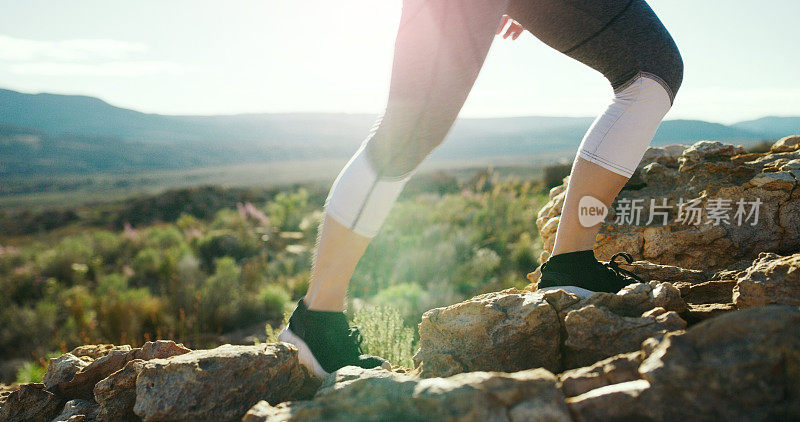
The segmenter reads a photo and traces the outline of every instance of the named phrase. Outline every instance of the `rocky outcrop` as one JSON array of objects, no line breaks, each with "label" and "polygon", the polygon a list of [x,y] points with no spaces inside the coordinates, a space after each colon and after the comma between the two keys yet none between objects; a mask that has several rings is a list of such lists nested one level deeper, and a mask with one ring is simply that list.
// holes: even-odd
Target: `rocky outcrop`
[{"label": "rocky outcrop", "polygon": [[274,404],[308,395],[316,386],[308,370],[298,362],[296,348],[285,343],[273,343],[253,346],[239,346],[225,345],[209,350],[199,350],[166,359],[156,359],[145,362],[136,379],[136,395],[134,413],[146,421],[185,420],[239,420],[259,399]]},{"label": "rocky outcrop", "polygon": [[[130,361],[136,359],[146,360],[173,356],[187,353],[191,350],[172,341],[158,341],[145,343],[142,348],[132,348],[126,345],[107,348],[103,347],[85,352],[100,356],[95,360],[83,367],[68,380],[59,382],[52,390],[67,398],[76,398],[93,399],[93,390],[96,383],[121,369]],[[60,367],[56,365],[54,369]]]},{"label": "rocky outcrop", "polygon": [[762,253],[752,265],[740,274],[733,289],[733,303],[739,308],[745,308],[770,304],[782,304],[800,306],[800,254],[782,257],[772,253]]},{"label": "rocky outcrop", "polygon": [[328,378],[312,400],[307,401],[284,403],[274,407],[263,401],[252,408],[242,420],[247,422],[308,421],[315,420],[338,421],[400,420],[407,421],[513,421],[569,421],[570,417],[562,394],[556,386],[557,377],[543,368],[517,372],[512,374],[492,372],[472,372],[445,378],[420,379],[379,369],[367,370],[354,367],[345,367]]},{"label": "rocky outcrop", "polygon": [[508,372],[541,367],[557,372],[563,369],[583,366],[614,355],[638,350],[642,340],[686,327],[686,322],[677,314],[687,309],[678,290],[670,284],[653,281],[649,283],[631,285],[619,294],[603,293],[581,300],[575,295],[560,291],[547,293],[511,290],[482,295],[449,307],[433,309],[425,313],[419,326],[420,347],[414,358],[424,377],[449,376],[460,372],[479,371],[499,371]]},{"label": "rocky outcrop", "polygon": [[[699,270],[722,269],[742,259],[753,259],[761,252],[792,253],[800,251],[800,190],[796,189],[800,175],[800,149],[794,136],[777,141],[769,153],[748,153],[743,148],[716,142],[702,141],[690,146],[673,146],[649,149],[635,173],[612,206],[598,237],[596,248],[598,259],[607,260],[616,252],[625,251],[632,254],[635,259]],[[539,212],[537,224],[546,249],[539,262],[544,262],[552,248],[565,194],[565,184],[551,190],[551,200]],[[678,205],[683,198],[685,212],[683,221],[679,221]],[[641,220],[635,225],[635,214],[626,212],[626,210],[641,209]],[[758,201],[758,222],[750,212]],[[658,212],[668,211],[666,226]],[[651,199],[656,207],[650,224]],[[740,199],[744,214],[737,215]],[[700,209],[699,218],[691,212],[693,208]],[[716,219],[715,215],[726,215],[728,220]],[[625,223],[613,224],[618,218]],[[697,206],[690,204],[695,199]]]},{"label": "rocky outcrop", "polygon": [[566,399],[576,421],[622,420],[648,420],[661,421],[684,420],[793,420],[800,416],[800,339],[796,334],[800,329],[800,311],[795,307],[773,305],[734,312],[700,323],[683,333],[668,334],[639,365],[639,379],[603,386]]},{"label": "rocky outcrop", "polygon": [[424,362],[422,369],[425,376],[447,376],[459,373],[479,370],[508,372],[537,367],[542,367],[556,371],[559,365],[560,324],[556,309],[545,299],[545,295],[513,290],[486,294],[448,307],[434,309],[425,313],[419,326],[420,348],[413,358],[417,364]]}]

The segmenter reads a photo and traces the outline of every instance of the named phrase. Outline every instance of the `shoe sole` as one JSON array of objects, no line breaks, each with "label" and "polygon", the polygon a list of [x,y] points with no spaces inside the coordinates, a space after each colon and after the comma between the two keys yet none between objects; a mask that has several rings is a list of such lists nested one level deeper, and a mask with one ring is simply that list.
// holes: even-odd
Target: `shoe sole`
[{"label": "shoe sole", "polygon": [[284,342],[294,345],[298,350],[298,358],[301,364],[305,366],[318,378],[323,379],[330,375],[321,365],[314,356],[307,344],[298,336],[291,331],[287,326],[278,336],[278,340]]},{"label": "shoe sole", "polygon": [[538,291],[545,292],[559,290],[563,290],[569,293],[575,294],[583,299],[587,298],[591,296],[597,292],[575,286],[559,286],[547,287],[536,290]]}]

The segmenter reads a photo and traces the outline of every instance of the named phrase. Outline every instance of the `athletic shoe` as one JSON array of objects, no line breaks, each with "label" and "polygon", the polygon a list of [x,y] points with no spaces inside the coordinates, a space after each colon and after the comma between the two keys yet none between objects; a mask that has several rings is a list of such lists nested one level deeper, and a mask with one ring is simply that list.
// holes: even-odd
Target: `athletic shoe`
[{"label": "athletic shoe", "polygon": [[308,310],[302,298],[293,313],[286,328],[279,334],[278,340],[295,345],[298,349],[300,362],[310,369],[314,375],[320,378],[325,378],[331,373],[345,366],[352,365],[368,369],[377,367],[392,368],[388,361],[380,357],[363,354],[361,344],[363,340],[358,327],[350,327],[347,318],[343,312],[329,312]]},{"label": "athletic shoe", "polygon": [[630,284],[644,282],[632,272],[619,268],[616,258],[621,255],[629,264],[633,262],[632,256],[624,252],[620,252],[613,255],[609,262],[600,262],[593,258],[582,262],[566,261],[555,262],[550,259],[541,266],[541,276],[538,286],[538,291],[549,291],[561,289],[577,295],[582,298],[586,298],[597,292],[617,293],[623,288]]}]

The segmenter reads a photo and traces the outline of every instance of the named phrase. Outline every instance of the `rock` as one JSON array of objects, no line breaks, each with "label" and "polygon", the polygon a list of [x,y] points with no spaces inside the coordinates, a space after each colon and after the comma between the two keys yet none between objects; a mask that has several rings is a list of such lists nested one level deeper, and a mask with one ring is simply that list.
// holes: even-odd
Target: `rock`
[{"label": "rock", "polygon": [[86,361],[70,353],[66,353],[56,358],[51,358],[48,364],[43,380],[46,389],[52,391],[57,391],[59,383],[65,383],[71,380],[75,374],[90,364]]},{"label": "rock", "polygon": [[[777,142],[768,153],[748,153],[740,147],[716,142],[701,141],[687,148],[676,158],[662,150],[649,148],[631,180],[618,196],[600,230],[595,249],[598,259],[607,260],[616,252],[624,251],[632,254],[635,260],[646,260],[656,264],[676,266],[701,271],[723,269],[743,259],[753,260],[760,252],[796,253],[800,244],[800,189],[796,189],[800,175],[800,150],[797,146],[797,137],[789,137]],[[546,258],[551,253],[564,199],[564,187],[558,187],[548,203],[539,211],[537,221],[544,248],[541,258]],[[699,221],[678,221],[678,203],[697,199],[700,212]],[[623,201],[636,200],[641,212],[639,222],[629,220],[614,222],[621,217]],[[667,211],[667,224],[663,226],[663,218],[656,216],[648,223],[652,206],[661,206],[666,199],[666,208],[653,211]],[[708,213],[716,204],[724,218],[715,223]],[[749,212],[758,209],[758,220]],[[743,213],[738,214],[740,201]]]},{"label": "rock", "polygon": [[154,342],[146,342],[142,348],[132,348],[128,346],[116,346],[109,348],[102,344],[100,348],[89,349],[88,353],[93,353],[100,356],[74,375],[72,379],[58,384],[58,392],[67,398],[77,398],[92,399],[94,387],[96,383],[122,368],[129,362],[135,359],[142,359],[163,358],[186,353],[190,350],[172,341],[159,340]]},{"label": "rock", "polygon": [[771,253],[762,253],[747,270],[740,274],[733,289],[733,302],[739,309],[770,304],[800,305],[800,253],[788,256],[781,256]]},{"label": "rock", "polygon": [[[480,370],[509,372],[538,367],[542,367],[557,371],[560,336],[560,326],[557,312],[543,294],[511,289],[501,292],[484,294],[451,306],[429,310],[424,314],[419,325],[420,347],[414,357],[415,364],[422,365],[422,376],[448,376],[456,373]],[[578,296],[573,296],[575,302]]]},{"label": "rock", "polygon": [[80,399],[75,399],[67,402],[64,407],[61,413],[52,420],[52,422],[63,422],[79,420],[94,420],[98,407],[96,402]]},{"label": "rock", "polygon": [[569,370],[559,375],[559,386],[562,392],[568,397],[573,397],[604,386],[640,379],[638,368],[642,361],[644,356],[643,352],[638,351],[615,356],[602,360],[588,367]]},{"label": "rock", "polygon": [[698,322],[730,312],[737,310],[732,303],[725,304],[715,303],[708,304],[688,305],[688,309],[686,313],[686,323],[692,325]]},{"label": "rock", "polygon": [[568,311],[579,309],[590,305],[605,308],[618,315],[630,317],[639,317],[645,312],[657,307],[670,311],[681,313],[686,310],[686,305],[677,289],[671,283],[665,282],[651,281],[646,283],[634,283],[624,288],[616,294],[608,293],[597,293],[579,302],[570,305],[564,310]]},{"label": "rock", "polygon": [[134,355],[134,359],[148,360],[166,358],[191,352],[191,350],[185,347],[183,344],[177,343],[171,340],[158,340],[146,342],[140,349],[135,351]]},{"label": "rock", "polygon": [[788,136],[781,139],[771,146],[771,152],[776,153],[788,152],[797,151],[800,147],[800,135],[796,135],[792,136]]},{"label": "rock", "polygon": [[116,371],[122,368],[128,361],[132,360],[137,349],[130,350],[120,349],[112,349],[105,355],[95,360],[74,375],[72,379],[68,381],[58,383],[58,389],[60,394],[69,399],[77,398],[92,399],[92,391],[96,383]]},{"label": "rock", "polygon": [[238,420],[260,399],[275,404],[280,402],[304,397],[316,386],[315,381],[304,366],[299,363],[296,348],[286,343],[272,343],[252,346],[239,346],[225,345],[209,350],[199,350],[166,359],[156,359],[146,362],[136,380],[136,399],[134,413],[147,421],[205,419],[224,420]]},{"label": "rock", "polygon": [[1,408],[10,394],[18,389],[19,389],[19,385],[13,385],[7,386],[9,385],[0,384],[0,408]]},{"label": "rock", "polygon": [[800,309],[795,307],[771,305],[729,313],[700,323],[680,335],[668,335],[643,362],[639,370],[643,378],[652,385],[647,391],[644,404],[651,409],[659,409],[662,420],[698,419],[711,420],[787,420],[800,418],[800,336]]},{"label": "rock", "polygon": [[645,315],[638,317],[627,317],[616,314],[607,309],[593,305],[589,305],[579,309],[568,312],[565,319],[566,339],[564,343],[563,358],[563,364],[565,368],[574,368],[591,364],[597,361],[622,353],[632,352],[640,349],[642,342],[650,337],[661,336],[671,331],[681,330],[686,327],[686,322],[676,313],[672,311],[655,316],[651,315]]},{"label": "rock", "polygon": [[57,415],[62,408],[64,401],[52,393],[46,390],[44,384],[40,383],[29,383],[27,384],[21,384],[19,388],[9,394],[0,410],[0,421],[8,422],[25,421],[50,421],[53,417]]},{"label": "rock", "polygon": [[140,359],[135,359],[130,361],[121,369],[113,373],[96,384],[93,391],[95,400],[99,406],[99,410],[98,414],[102,420],[125,421],[135,421],[140,420],[133,412],[136,396],[136,379],[138,375],[144,367],[145,361]]},{"label": "rock", "polygon": [[[642,351],[644,358],[638,369],[639,378],[602,386],[566,399],[575,421],[636,420],[669,421],[678,420],[733,420],[750,421],[773,420],[797,420],[800,416],[800,338],[796,335],[800,330],[800,309],[788,306],[770,305],[730,313],[699,323],[684,332],[669,333],[660,342],[650,339],[643,344]],[[561,375],[582,371],[591,373],[590,367]]]},{"label": "rock", "polygon": [[710,281],[694,284],[685,285],[681,290],[681,296],[687,303],[694,304],[723,304],[732,303],[733,290],[736,285],[736,280],[710,280]]},{"label": "rock", "polygon": [[616,420],[620,421],[631,420],[662,420],[656,411],[652,411],[644,405],[640,397],[642,393],[647,391],[650,385],[646,380],[639,379],[620,383],[608,385],[592,390],[577,396],[565,399],[575,422],[594,421],[603,421]]},{"label": "rock", "polygon": [[69,353],[78,357],[86,357],[92,360],[98,359],[108,354],[112,351],[128,351],[132,350],[131,345],[122,345],[116,346],[112,344],[96,344],[92,345],[85,345],[76,347]]},{"label": "rock", "polygon": [[367,370],[354,367],[344,367],[328,378],[313,400],[280,404],[276,408],[262,401],[248,412],[242,421],[304,421],[317,420],[354,422],[379,420],[458,421],[569,421],[570,417],[565,404],[563,396],[556,386],[556,376],[542,368],[511,373],[481,372],[464,373],[447,378],[435,378],[419,379],[378,369]]}]

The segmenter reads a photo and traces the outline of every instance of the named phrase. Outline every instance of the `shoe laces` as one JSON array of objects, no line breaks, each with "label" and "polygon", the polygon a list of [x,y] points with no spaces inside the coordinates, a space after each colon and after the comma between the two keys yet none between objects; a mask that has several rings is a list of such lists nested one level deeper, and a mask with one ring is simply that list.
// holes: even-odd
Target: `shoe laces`
[{"label": "shoe laces", "polygon": [[629,278],[636,280],[641,283],[645,281],[632,272],[619,267],[619,262],[616,261],[616,258],[621,256],[630,265],[633,261],[633,257],[629,253],[623,252],[618,252],[612,256],[608,263],[598,262],[604,269],[614,276],[620,279],[625,280]]}]

